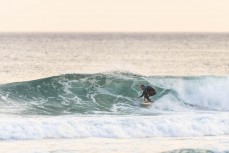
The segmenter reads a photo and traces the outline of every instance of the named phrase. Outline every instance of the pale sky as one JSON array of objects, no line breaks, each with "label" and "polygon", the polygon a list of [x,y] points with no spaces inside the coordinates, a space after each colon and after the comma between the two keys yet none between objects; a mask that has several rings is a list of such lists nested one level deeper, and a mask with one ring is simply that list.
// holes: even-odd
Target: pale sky
[{"label": "pale sky", "polygon": [[229,0],[0,0],[0,32],[229,32]]}]

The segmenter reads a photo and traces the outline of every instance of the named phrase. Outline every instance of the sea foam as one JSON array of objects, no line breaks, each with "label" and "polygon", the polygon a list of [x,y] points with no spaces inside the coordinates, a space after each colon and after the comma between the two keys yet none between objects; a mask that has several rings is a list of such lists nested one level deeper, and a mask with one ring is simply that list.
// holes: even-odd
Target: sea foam
[{"label": "sea foam", "polygon": [[229,135],[229,123],[228,114],[221,114],[213,115],[205,114],[185,115],[170,115],[148,116],[138,116],[134,117],[126,116],[121,117],[113,116],[96,116],[80,117],[70,116],[52,117],[20,118],[16,117],[6,118],[1,118],[0,123],[0,139],[7,140],[30,139],[57,138],[73,138],[92,137],[115,138],[136,138],[157,137],[166,136],[177,137],[200,136],[210,136]]}]

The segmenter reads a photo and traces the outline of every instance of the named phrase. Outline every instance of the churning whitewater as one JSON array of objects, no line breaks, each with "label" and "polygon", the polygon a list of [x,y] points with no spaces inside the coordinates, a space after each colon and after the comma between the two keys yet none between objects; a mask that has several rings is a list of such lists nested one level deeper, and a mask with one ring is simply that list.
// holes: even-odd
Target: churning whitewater
[{"label": "churning whitewater", "polygon": [[[202,136],[229,135],[229,120],[228,116],[229,104],[229,77],[215,77],[211,76],[197,77],[164,77],[156,76],[148,77],[127,73],[116,73],[92,74],[69,74],[51,77],[32,81],[6,84],[0,86],[1,115],[0,128],[0,139],[4,140],[17,139],[65,138],[97,137],[118,138],[139,138],[159,136],[172,136],[176,137],[189,136]],[[152,98],[154,104],[149,107],[142,107],[139,103],[143,101],[139,96],[141,92],[139,87],[141,84],[150,85],[156,89],[157,95]]]}]

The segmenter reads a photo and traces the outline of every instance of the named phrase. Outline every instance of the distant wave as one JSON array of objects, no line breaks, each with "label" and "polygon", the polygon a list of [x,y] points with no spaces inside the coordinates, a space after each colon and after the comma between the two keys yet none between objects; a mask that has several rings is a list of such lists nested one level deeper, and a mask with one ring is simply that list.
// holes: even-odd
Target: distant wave
[{"label": "distant wave", "polygon": [[[207,111],[229,111],[229,77],[215,77],[211,76],[199,77],[165,77],[155,76],[149,77],[126,73],[113,73],[101,74],[68,74],[31,81],[7,84],[0,86],[0,90],[1,112],[20,114],[30,114],[51,115],[74,114],[95,114],[99,113],[110,114],[152,114],[154,115],[161,112],[178,111]],[[141,98],[137,98],[141,93],[139,88],[140,84],[151,85],[156,89],[157,95],[152,98],[154,102],[153,106],[147,109],[139,106],[139,104],[142,100]]]},{"label": "distant wave", "polygon": [[211,149],[206,150],[200,149],[177,149],[179,150],[175,150],[163,152],[161,153],[228,153],[228,151],[218,151],[216,148],[216,151],[210,150]]}]

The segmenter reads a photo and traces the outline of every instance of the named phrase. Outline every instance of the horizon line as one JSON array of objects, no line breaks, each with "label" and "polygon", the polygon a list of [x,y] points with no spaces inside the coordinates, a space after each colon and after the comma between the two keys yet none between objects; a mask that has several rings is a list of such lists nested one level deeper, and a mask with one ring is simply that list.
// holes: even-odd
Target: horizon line
[{"label": "horizon line", "polygon": [[170,34],[169,33],[173,34],[172,33],[176,34],[174,33],[180,34],[178,33],[185,34],[196,34],[200,33],[219,34],[224,34],[229,33],[229,31],[147,31],[149,32],[145,31],[0,31],[1,34],[8,33],[12,33],[18,34],[23,33],[27,34],[26,33],[30,34],[29,33],[33,34],[38,33],[61,33],[74,33],[85,34],[89,33],[100,34],[118,34],[135,34],[151,34],[149,33],[153,34],[156,33],[161,34],[166,33]]}]

